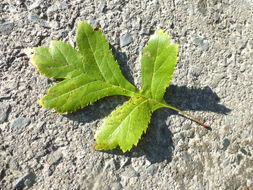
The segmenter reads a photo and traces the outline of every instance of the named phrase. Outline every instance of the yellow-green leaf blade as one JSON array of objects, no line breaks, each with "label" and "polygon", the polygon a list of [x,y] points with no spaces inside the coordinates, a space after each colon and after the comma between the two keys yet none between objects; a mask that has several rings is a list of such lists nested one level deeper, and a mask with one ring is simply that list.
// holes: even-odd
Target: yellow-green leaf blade
[{"label": "yellow-green leaf blade", "polygon": [[81,54],[83,55],[85,64],[85,69],[89,75],[94,76],[94,75],[98,78],[107,82],[114,85],[120,86],[126,89],[137,92],[137,89],[128,81],[125,78],[122,74],[118,64],[115,60],[109,47],[109,43],[107,41],[105,36],[100,29],[94,31],[91,26],[86,22],[80,22],[78,26],[77,36],[76,37],[77,45]]},{"label": "yellow-green leaf blade", "polygon": [[116,110],[106,119],[101,127],[97,133],[95,137],[96,141],[96,146],[95,148],[99,150],[103,149],[107,150],[115,148],[119,146],[123,152],[125,152],[131,149],[133,145],[137,145],[138,142],[142,134],[146,132],[151,115],[151,112],[148,99],[142,97],[134,96],[127,102],[121,106]]},{"label": "yellow-green leaf blade", "polygon": [[62,113],[67,112],[72,112],[82,108],[90,104],[95,102],[99,99],[103,98],[107,96],[116,95],[122,95],[131,96],[132,92],[126,90],[120,87],[112,85],[103,81],[97,80],[88,76],[84,74],[82,74],[70,79],[66,79],[58,83],[51,87],[46,95],[41,99],[40,103],[43,107],[54,109],[58,112]]},{"label": "yellow-green leaf blade", "polygon": [[142,79],[142,84],[143,94],[148,97],[155,99],[159,101],[163,101],[163,97],[167,86],[169,86],[172,76],[174,70],[178,59],[177,57],[178,51],[178,45],[172,44],[170,42],[170,37],[166,33],[159,29],[150,39],[147,44],[144,48],[143,54],[141,59]]},{"label": "yellow-green leaf blade", "polygon": [[38,70],[41,73],[49,77],[59,79],[65,79],[49,89],[47,96],[46,94],[39,103],[46,108],[52,108],[59,112],[72,112],[84,107],[98,100],[98,99],[113,95],[121,95],[130,96],[139,90],[124,78],[117,63],[114,59],[111,51],[105,37],[101,31],[94,31],[89,24],[85,22],[81,22],[78,27],[77,38],[77,43],[79,46],[80,52],[67,43],[60,41],[52,41],[49,47],[39,47],[33,48],[34,52],[31,58],[32,62]]},{"label": "yellow-green leaf blade", "polygon": [[42,73],[48,77],[52,78],[61,79],[70,78],[78,75],[84,72],[82,65],[83,65],[83,59],[81,54],[71,46],[67,43],[60,41],[52,41],[50,45],[50,47],[37,47],[33,48],[34,52],[34,53],[31,58],[31,60],[34,65],[38,70],[41,74]]}]

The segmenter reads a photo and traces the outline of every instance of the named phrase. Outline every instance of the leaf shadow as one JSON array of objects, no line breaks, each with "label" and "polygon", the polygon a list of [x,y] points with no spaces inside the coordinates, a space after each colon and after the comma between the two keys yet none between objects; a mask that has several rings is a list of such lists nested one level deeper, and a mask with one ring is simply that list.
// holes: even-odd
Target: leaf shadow
[{"label": "leaf shadow", "polygon": [[141,139],[138,144],[138,146],[134,146],[131,150],[125,153],[124,153],[118,148],[112,150],[106,151],[102,150],[101,152],[105,152],[109,154],[126,156],[130,158],[139,157],[145,156],[147,160],[151,163],[159,163],[164,161],[168,163],[172,160],[174,145],[172,139],[173,134],[171,132],[166,124],[166,120],[171,113],[169,112],[172,112],[167,110],[163,108],[158,110],[157,110],[152,114],[151,121],[148,128],[146,134],[142,135]]},{"label": "leaf shadow", "polygon": [[[137,147],[133,147],[129,152],[124,153],[118,148],[113,150],[107,151],[101,151],[109,154],[118,155],[122,155],[130,158],[137,157],[145,156],[151,163],[169,162],[172,160],[174,147],[173,140],[173,135],[166,123],[166,121],[170,115],[177,114],[175,111],[165,108],[161,108],[163,109],[156,110],[152,115],[151,121],[148,128],[146,134],[144,134],[139,142]],[[219,104],[220,99],[216,93],[212,91],[211,87],[204,87],[203,89],[193,88],[189,88],[185,86],[178,86],[172,85],[167,89],[164,97],[167,103],[180,109],[185,111],[189,110],[194,111],[208,111],[217,113],[222,114],[228,114],[231,110],[223,105]],[[95,120],[101,119],[107,116],[118,106],[122,104],[130,98],[119,96],[112,96],[99,101],[90,106],[79,111],[75,113],[64,115],[72,120],[76,120],[77,122],[84,123],[91,122]]]},{"label": "leaf shadow", "polygon": [[110,47],[115,58],[119,64],[120,68],[122,72],[122,73],[128,81],[132,84],[134,84],[133,71],[134,73],[134,62],[133,64],[132,60],[128,59],[126,54],[115,48],[114,46],[110,45]]},{"label": "leaf shadow", "polygon": [[[137,156],[141,156],[145,155],[148,160],[152,163],[159,163],[164,161],[169,162],[172,160],[173,156],[174,145],[173,140],[173,135],[166,123],[166,121],[170,115],[177,114],[177,112],[166,108],[162,108],[154,112],[152,116],[152,119],[147,132],[142,138],[138,146],[132,149],[129,154],[130,157]],[[187,111],[205,111],[212,112],[227,115],[232,110],[221,104],[219,104],[220,100],[218,96],[211,88],[207,86],[202,89],[198,88],[189,88],[186,86],[182,86],[170,85],[166,90],[164,98],[167,103],[182,110]]]},{"label": "leaf shadow", "polygon": [[182,86],[170,85],[166,90],[166,92],[164,98],[167,103],[178,108],[179,109],[187,111],[187,110],[196,111],[207,111],[222,114],[228,114],[231,110],[220,103],[219,105],[220,99],[216,93],[208,86],[204,87],[203,89],[197,88],[189,88],[186,86]]},{"label": "leaf shadow", "polygon": [[79,124],[83,124],[92,122],[100,119],[104,119],[106,117],[114,110],[119,106],[121,105],[129,99],[128,97],[120,96],[111,96],[109,97],[103,98],[92,104],[87,107],[84,108],[72,113],[64,114],[62,115],[65,117],[71,120],[78,122]]}]

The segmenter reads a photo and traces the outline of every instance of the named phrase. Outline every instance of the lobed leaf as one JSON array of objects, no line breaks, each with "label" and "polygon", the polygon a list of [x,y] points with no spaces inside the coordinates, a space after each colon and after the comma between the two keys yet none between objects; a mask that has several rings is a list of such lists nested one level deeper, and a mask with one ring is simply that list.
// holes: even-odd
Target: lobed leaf
[{"label": "lobed leaf", "polygon": [[137,144],[142,134],[146,132],[151,115],[154,110],[162,107],[166,107],[179,111],[177,109],[165,104],[163,98],[166,88],[170,83],[177,60],[178,46],[170,44],[170,39],[168,35],[161,30],[158,31],[153,35],[144,49],[141,61],[142,75],[142,90],[139,90],[128,81],[126,80],[113,56],[105,37],[100,29],[94,30],[87,22],[80,22],[76,36],[77,50],[67,43],[59,41],[52,41],[49,47],[38,47],[34,48],[34,54],[31,58],[32,62],[39,71],[48,77],[62,80],[49,89],[48,93],[40,100],[40,105],[48,108],[52,108],[61,113],[66,112],[73,112],[107,96],[118,95],[130,96],[132,98],[110,114],[96,134],[96,150],[104,149],[106,150],[116,148],[118,145],[124,152],[130,150],[133,146]]},{"label": "lobed leaf", "polygon": [[65,42],[57,41],[52,41],[49,47],[40,47],[34,48],[34,54],[31,59],[38,71],[49,77],[57,79],[65,79],[49,89],[48,94],[43,97],[40,102],[40,105],[49,108],[54,108],[56,111],[61,113],[66,112],[72,112],[84,107],[106,96],[118,95],[131,96],[139,90],[124,78],[117,63],[114,59],[108,43],[105,37],[100,30],[96,31],[93,30],[90,25],[85,22],[81,22],[78,27],[77,36],[77,44],[80,51],[77,50]]},{"label": "lobed leaf", "polygon": [[137,92],[137,89],[128,81],[124,77],[121,72],[118,64],[115,60],[112,54],[105,36],[100,29],[94,31],[88,23],[84,22],[80,22],[78,27],[76,39],[78,47],[83,56],[86,63],[85,70],[93,76],[114,85],[120,86],[131,91]]},{"label": "lobed leaf", "polygon": [[31,58],[31,60],[34,65],[38,70],[41,73],[48,77],[58,79],[62,79],[71,78],[76,76],[84,72],[83,66],[85,63],[81,54],[70,45],[67,43],[60,41],[52,41],[50,45],[50,47],[36,47],[32,49],[34,49],[34,53]]},{"label": "lobed leaf", "polygon": [[146,132],[151,115],[151,111],[149,105],[149,100],[143,97],[138,96],[134,96],[127,102],[121,106],[115,111],[111,113],[111,114],[105,121],[102,126],[96,134],[95,138],[97,143],[95,147],[97,150],[104,149],[106,150],[116,148],[118,145],[124,153],[125,152],[131,149],[133,145],[137,145],[138,142],[142,134]]},{"label": "lobed leaf", "polygon": [[144,48],[143,54],[141,60],[142,88],[143,92],[142,92],[145,96],[159,101],[163,101],[163,97],[167,86],[169,86],[175,66],[178,60],[177,58],[178,50],[178,45],[174,44],[170,44],[170,37],[166,33],[159,29],[150,39],[147,44]]},{"label": "lobed leaf", "polygon": [[68,112],[72,112],[84,107],[106,96],[119,95],[131,96],[134,93],[124,89],[118,86],[112,85],[103,81],[92,78],[84,74],[81,74],[73,78],[64,80],[58,83],[51,87],[46,95],[40,100],[40,104],[44,107],[50,108],[54,108],[57,112],[61,113]]}]

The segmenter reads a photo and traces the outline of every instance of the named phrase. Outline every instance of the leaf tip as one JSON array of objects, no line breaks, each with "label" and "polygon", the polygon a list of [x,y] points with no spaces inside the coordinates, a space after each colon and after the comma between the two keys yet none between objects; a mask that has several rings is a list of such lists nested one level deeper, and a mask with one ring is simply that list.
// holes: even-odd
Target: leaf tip
[{"label": "leaf tip", "polygon": [[43,99],[41,99],[38,104],[43,107],[45,107],[44,102],[43,104]]},{"label": "leaf tip", "polygon": [[33,66],[38,70],[39,70],[38,65],[37,65],[35,60],[34,59],[36,51],[35,48],[27,48],[22,51],[27,55],[27,56],[30,60]]},{"label": "leaf tip", "polygon": [[164,30],[163,29],[159,29],[155,32],[158,34],[165,34]]},{"label": "leaf tip", "polygon": [[95,142],[92,146],[94,150],[95,149],[96,151],[96,148],[97,144]]},{"label": "leaf tip", "polygon": [[26,48],[24,51],[24,52],[29,58],[32,64],[37,70],[37,71],[41,73],[39,66],[39,65],[36,60],[36,52],[37,54],[36,49],[39,47],[36,47],[32,48]]},{"label": "leaf tip", "polygon": [[92,29],[91,25],[86,21],[82,21],[78,23],[77,32],[78,34],[78,31],[87,30],[87,29],[90,30]]},{"label": "leaf tip", "polygon": [[88,21],[80,21],[78,24],[78,26],[85,25],[89,24],[86,22]]},{"label": "leaf tip", "polygon": [[122,149],[121,147],[122,152],[125,153],[131,149]]}]

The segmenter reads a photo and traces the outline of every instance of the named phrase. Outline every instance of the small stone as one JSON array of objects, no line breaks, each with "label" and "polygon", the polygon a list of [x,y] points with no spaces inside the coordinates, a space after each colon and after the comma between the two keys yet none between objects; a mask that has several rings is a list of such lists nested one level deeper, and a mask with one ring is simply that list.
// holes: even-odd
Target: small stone
[{"label": "small stone", "polygon": [[28,173],[24,175],[20,178],[17,181],[14,189],[24,189],[25,187],[29,187],[28,188],[32,186],[35,183],[36,177],[35,173],[31,172]]},{"label": "small stone", "polygon": [[223,150],[225,151],[230,144],[230,140],[226,138],[223,140]]},{"label": "small stone", "polygon": [[128,168],[123,172],[122,176],[126,177],[127,178],[138,177],[141,175],[132,168]]},{"label": "small stone", "polygon": [[38,0],[36,1],[31,5],[30,5],[28,9],[31,10],[38,8],[42,2],[42,0]]},{"label": "small stone", "polygon": [[221,80],[220,79],[220,78],[215,76],[212,80],[210,84],[210,87],[213,89],[217,88]]},{"label": "small stone", "polygon": [[57,11],[58,7],[55,5],[50,6],[47,10],[47,14],[48,16],[52,16],[55,11]]},{"label": "small stone", "polygon": [[193,39],[193,41],[196,45],[200,46],[203,42],[203,40],[201,38],[197,37]]},{"label": "small stone", "polygon": [[132,60],[131,59],[127,61],[127,65],[130,70],[133,71],[134,71],[134,64]]},{"label": "small stone", "polygon": [[8,88],[7,86],[8,91],[11,91],[17,89],[19,85],[19,82],[15,80],[10,81],[8,84]]},{"label": "small stone", "polygon": [[240,151],[245,155],[249,155],[247,151],[243,148],[241,148]]},{"label": "small stone", "polygon": [[209,48],[209,43],[208,42],[204,40],[201,46],[204,51],[207,51]]},{"label": "small stone", "polygon": [[216,5],[219,1],[220,0],[213,0],[211,1],[212,5],[212,6]]},{"label": "small stone", "polygon": [[253,189],[253,176],[252,178],[247,180],[247,185],[248,187],[252,187]]},{"label": "small stone", "polygon": [[16,160],[15,159],[11,159],[9,163],[9,168],[12,170],[19,170],[19,166]]},{"label": "small stone", "polygon": [[142,28],[140,32],[140,34],[142,34],[146,35],[150,34],[150,30],[147,28]]},{"label": "small stone", "polygon": [[74,0],[73,2],[77,3],[77,4],[82,2],[84,0]]},{"label": "small stone", "polygon": [[102,20],[100,21],[99,22],[100,26],[103,28],[107,27],[107,23],[103,20]]},{"label": "small stone", "polygon": [[54,12],[56,12],[58,10],[63,10],[68,9],[68,4],[65,2],[59,3],[61,2],[54,4],[47,9],[47,14],[48,16],[52,16]]},{"label": "small stone", "polygon": [[242,40],[241,42],[240,40],[239,47],[240,51],[241,50],[245,48],[246,48],[247,44],[248,41],[246,40]]},{"label": "small stone", "polygon": [[101,1],[100,5],[99,6],[99,11],[103,13],[105,12],[106,8],[106,1]]},{"label": "small stone", "polygon": [[60,27],[59,23],[55,21],[51,21],[53,22],[49,22],[51,23],[49,24],[51,28],[55,29],[59,29]]},{"label": "small stone", "polygon": [[16,0],[16,4],[19,5],[23,4],[25,1],[26,0]]},{"label": "small stone", "polygon": [[236,161],[238,165],[240,164],[243,158],[244,157],[240,154],[239,153],[236,157],[237,160]]},{"label": "small stone", "polygon": [[204,50],[207,51],[209,48],[209,43],[205,40],[202,39],[198,37],[196,37],[193,41],[193,42]]},{"label": "small stone", "polygon": [[140,31],[141,29],[141,24],[142,20],[139,18],[135,19],[137,20],[133,20],[132,25],[132,29],[135,30]]},{"label": "small stone", "polygon": [[37,124],[37,128],[38,132],[41,132],[43,129],[46,123],[43,121]]},{"label": "small stone", "polygon": [[9,105],[0,104],[0,124],[2,124],[6,119],[8,115],[8,111],[10,107]]},{"label": "small stone", "polygon": [[131,38],[130,34],[127,33],[120,36],[120,46],[123,47],[129,45],[132,41],[132,36]]},{"label": "small stone", "polygon": [[121,190],[122,189],[122,185],[121,184],[116,182],[117,183],[113,183],[111,186],[111,190]]},{"label": "small stone", "polygon": [[214,15],[214,23],[219,23],[220,21],[220,16],[218,12],[215,12]]},{"label": "small stone", "polygon": [[229,126],[233,126],[235,122],[233,117],[231,116],[226,116],[225,119],[224,124],[225,122],[225,125]]},{"label": "small stone", "polygon": [[150,165],[147,169],[147,172],[152,175],[154,175],[156,169],[154,165]]},{"label": "small stone", "polygon": [[192,3],[189,7],[189,14],[190,16],[195,15],[195,7]]},{"label": "small stone", "polygon": [[8,33],[11,32],[14,27],[14,23],[10,22],[6,22],[1,24],[0,25],[0,32],[4,32]]},{"label": "small stone", "polygon": [[49,164],[52,165],[57,165],[60,161],[62,159],[63,155],[61,152],[57,151],[55,152],[54,152],[51,154],[50,155],[48,159]]},{"label": "small stone", "polygon": [[25,127],[30,123],[30,119],[22,117],[20,117],[15,120],[14,121],[12,124],[12,127],[15,131],[17,129],[21,129]]},{"label": "small stone", "polygon": [[57,5],[59,10],[63,10],[68,9],[68,5],[65,1],[61,3],[60,3]]},{"label": "small stone", "polygon": [[11,96],[11,94],[1,94],[0,96],[0,100],[7,99],[9,99]]},{"label": "small stone", "polygon": [[5,168],[1,167],[3,168],[0,168],[0,180],[1,180],[5,177],[6,173]]},{"label": "small stone", "polygon": [[42,19],[40,19],[38,15],[31,13],[28,14],[28,19],[32,22],[41,26],[46,27],[47,27],[46,21]]},{"label": "small stone", "polygon": [[239,147],[238,143],[234,142],[230,147],[229,145],[229,150],[228,148],[229,153],[233,154],[237,153],[240,147]]},{"label": "small stone", "polygon": [[207,11],[207,4],[206,0],[199,0],[197,6],[198,11],[203,15],[206,15]]},{"label": "small stone", "polygon": [[148,174],[146,173],[142,173],[140,176],[139,180],[142,181],[143,181],[147,180],[148,176]]}]

